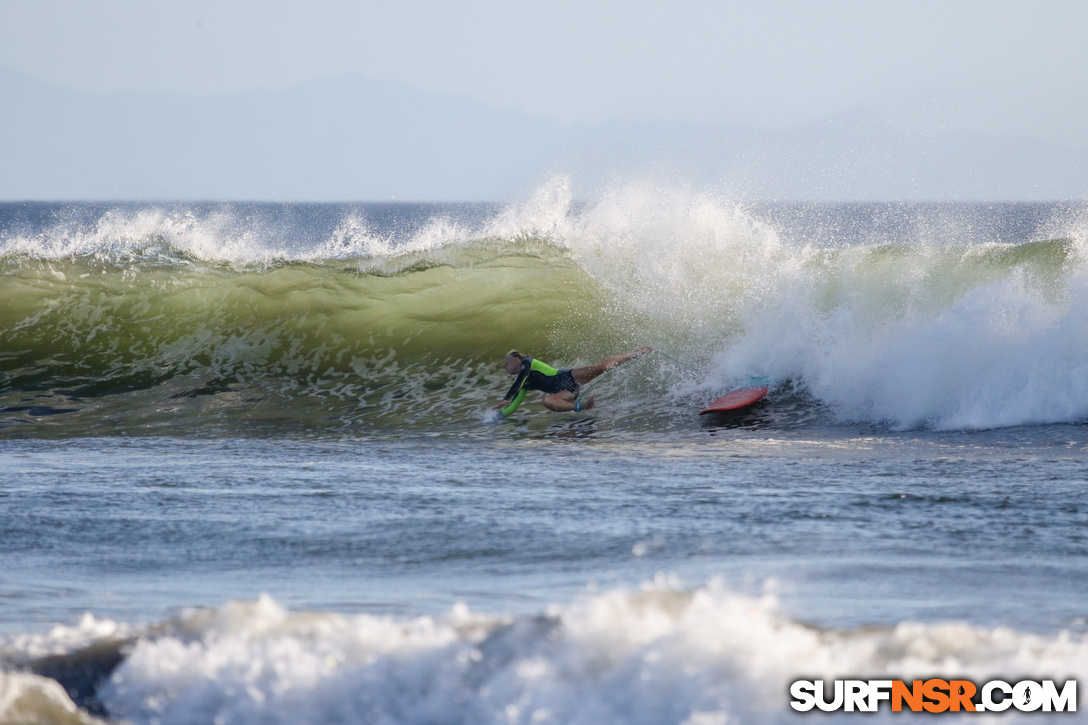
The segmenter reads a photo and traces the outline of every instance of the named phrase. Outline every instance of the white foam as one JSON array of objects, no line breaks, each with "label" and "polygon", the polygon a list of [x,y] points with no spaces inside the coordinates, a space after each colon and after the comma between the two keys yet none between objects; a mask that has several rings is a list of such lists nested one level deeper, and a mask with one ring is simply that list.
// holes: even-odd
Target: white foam
[{"label": "white foam", "polygon": [[500,411],[491,409],[485,412],[480,421],[485,425],[493,425],[502,422],[504,417]]},{"label": "white foam", "polygon": [[978,681],[996,677],[1072,677],[1088,671],[1088,641],[1067,633],[1050,636],[956,624],[903,623],[893,628],[844,632],[824,631],[795,622],[782,614],[772,592],[760,597],[739,596],[715,584],[688,592],[666,578],[634,591],[611,591],[552,608],[542,616],[474,615],[461,605],[444,617],[407,619],[290,612],[268,598],[188,615],[172,631],[143,637],[99,694],[113,717],[136,723],[317,723],[342,722],[435,723],[681,723],[793,721],[785,695],[795,678],[963,676]]},{"label": "white foam", "polygon": [[[720,354],[711,383],[755,373],[796,380],[844,420],[884,423],[903,428],[972,429],[1028,424],[1083,421],[1088,414],[1088,267],[1081,258],[1071,260],[1058,283],[1042,285],[1022,268],[1010,267],[1001,274],[972,281],[970,265],[926,249],[908,249],[906,262],[874,275],[866,266],[865,250],[855,250],[830,264],[801,265],[793,280],[778,287],[776,295],[751,304],[742,312],[746,332]],[[969,269],[949,270],[958,264]]]},{"label": "white foam", "polygon": [[683,328],[686,334],[716,332],[728,326],[737,302],[750,295],[757,295],[784,260],[776,232],[744,211],[739,205],[713,194],[684,188],[666,188],[647,181],[614,187],[586,207],[574,211],[564,193],[554,192],[555,206],[550,215],[535,211],[536,217],[551,218],[551,230],[599,283],[640,314]]},{"label": "white foam", "polygon": [[0,656],[16,656],[22,659],[35,658],[67,653],[104,640],[122,640],[133,636],[138,630],[132,625],[99,618],[88,612],[83,614],[75,625],[57,624],[46,632],[15,634],[0,640]]}]

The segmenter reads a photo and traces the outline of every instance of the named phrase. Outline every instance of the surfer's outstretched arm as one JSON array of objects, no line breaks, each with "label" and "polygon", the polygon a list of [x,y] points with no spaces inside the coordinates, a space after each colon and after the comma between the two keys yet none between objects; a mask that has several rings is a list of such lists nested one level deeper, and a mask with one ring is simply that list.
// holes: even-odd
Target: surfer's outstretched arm
[{"label": "surfer's outstretched arm", "polygon": [[652,347],[644,346],[637,350],[624,354],[610,357],[597,364],[573,369],[571,373],[575,381],[580,385],[588,382],[623,363],[652,352]]},{"label": "surfer's outstretched arm", "polygon": [[502,415],[506,416],[511,414],[518,408],[525,397],[526,393],[525,389],[521,389],[512,399],[508,398],[500,402],[496,409],[499,409]]}]

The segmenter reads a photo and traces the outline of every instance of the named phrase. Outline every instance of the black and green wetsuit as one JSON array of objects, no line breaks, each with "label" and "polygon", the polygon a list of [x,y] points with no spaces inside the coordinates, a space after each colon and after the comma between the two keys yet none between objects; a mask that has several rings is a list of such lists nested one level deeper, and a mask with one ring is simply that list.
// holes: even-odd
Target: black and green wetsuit
[{"label": "black and green wetsuit", "polygon": [[501,411],[503,415],[509,415],[517,409],[523,400],[528,390],[535,390],[550,394],[563,391],[569,391],[577,394],[580,386],[575,382],[570,370],[557,370],[538,360],[527,357],[522,359],[518,375],[514,383],[504,399],[511,401],[509,405]]}]

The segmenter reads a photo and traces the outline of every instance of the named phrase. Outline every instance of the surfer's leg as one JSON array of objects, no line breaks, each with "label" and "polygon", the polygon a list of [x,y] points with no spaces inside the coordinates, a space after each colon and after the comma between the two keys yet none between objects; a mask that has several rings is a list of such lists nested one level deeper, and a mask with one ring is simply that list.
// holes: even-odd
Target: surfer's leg
[{"label": "surfer's leg", "polygon": [[588,410],[595,405],[595,397],[591,397],[580,401],[579,405],[578,397],[575,393],[568,391],[561,391],[563,392],[545,395],[542,402],[545,407],[556,412],[571,412],[577,409],[584,410]]},{"label": "surfer's leg", "polygon": [[650,346],[644,346],[638,350],[625,354],[610,357],[597,364],[573,369],[571,373],[575,381],[580,385],[588,382],[623,363],[653,351]]},{"label": "surfer's leg", "polygon": [[556,393],[545,395],[542,400],[542,404],[550,410],[557,412],[569,412],[575,409],[577,395],[570,391],[562,391]]}]

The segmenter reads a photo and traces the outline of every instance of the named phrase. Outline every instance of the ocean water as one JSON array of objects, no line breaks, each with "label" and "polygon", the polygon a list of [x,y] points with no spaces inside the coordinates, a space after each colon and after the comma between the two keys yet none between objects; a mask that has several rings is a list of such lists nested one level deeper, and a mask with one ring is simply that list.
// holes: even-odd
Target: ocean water
[{"label": "ocean water", "polygon": [[[1088,214],[1085,204],[740,204],[701,191],[630,184],[579,202],[563,178],[516,204],[0,204],[0,723],[775,723],[806,719],[789,708],[789,683],[812,678],[1080,679],[1088,675]],[[507,420],[490,410],[509,386],[501,355],[513,346],[558,366],[578,366],[647,344],[656,349],[591,383],[599,406],[582,414],[550,414],[532,398]],[[719,394],[757,382],[771,387],[766,401],[738,414],[700,418],[699,409]],[[968,721],[1039,720],[1012,711]],[[868,720],[913,719],[885,710]]]}]

